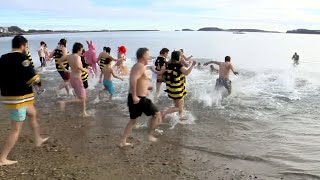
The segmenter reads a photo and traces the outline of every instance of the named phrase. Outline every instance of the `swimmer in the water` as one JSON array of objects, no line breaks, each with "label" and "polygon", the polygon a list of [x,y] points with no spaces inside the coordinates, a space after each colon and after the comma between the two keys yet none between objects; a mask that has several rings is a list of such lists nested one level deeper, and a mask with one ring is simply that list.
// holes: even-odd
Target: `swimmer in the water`
[{"label": "swimmer in the water", "polygon": [[73,46],[72,53],[73,54],[62,57],[59,61],[63,71],[68,72],[68,70],[63,66],[63,62],[67,60],[69,64],[71,69],[70,78],[70,83],[78,99],[71,100],[65,101],[61,101],[60,104],[61,110],[65,111],[65,107],[67,103],[82,103],[82,113],[83,117],[87,117],[89,116],[86,111],[86,99],[87,101],[86,91],[83,84],[82,78],[81,76],[83,72],[89,73],[88,69],[84,68],[83,69],[83,65],[81,61],[81,57],[83,53],[83,45],[80,43],[75,43]]},{"label": "swimmer in the water", "polygon": [[0,156],[0,166],[16,164],[17,161],[8,160],[8,156],[18,139],[22,129],[22,127],[27,115],[35,138],[35,145],[38,147],[48,140],[48,138],[43,138],[40,134],[40,128],[36,109],[34,105],[34,99],[35,99],[32,88],[32,84],[40,81],[40,76],[35,71],[33,66],[26,55],[28,45],[28,41],[25,37],[18,35],[13,38],[12,43],[12,52],[1,56],[0,59],[0,83],[1,99],[0,101],[9,112],[11,121],[11,129],[2,149]]},{"label": "swimmer in the water", "polygon": [[299,65],[299,62],[300,58],[298,54],[296,53],[295,53],[292,58],[292,59],[294,62],[295,67],[297,65]]},{"label": "swimmer in the water", "polygon": [[[105,88],[106,92],[107,90],[109,94],[109,100],[112,101],[112,98],[115,92],[115,90],[114,86],[113,81],[112,82],[113,77],[119,79],[123,81],[124,80],[120,77],[114,74],[113,70],[111,66],[111,60],[110,58],[106,60],[106,66],[102,69],[102,73],[103,75],[99,77],[101,78],[100,79],[99,83],[103,82],[102,81],[102,76],[103,76],[104,77],[103,84]],[[100,93],[100,97],[102,97],[102,92],[103,94],[102,90]]]},{"label": "swimmer in the water", "polygon": [[224,87],[225,88],[227,89],[229,95],[231,94],[232,90],[232,86],[231,82],[229,78],[230,71],[231,71],[236,75],[240,74],[239,73],[235,71],[233,66],[231,63],[231,58],[230,56],[226,56],[225,58],[225,62],[223,62],[211,61],[204,64],[206,66],[210,64],[214,64],[219,65],[219,77],[216,81],[216,89],[219,90]]}]

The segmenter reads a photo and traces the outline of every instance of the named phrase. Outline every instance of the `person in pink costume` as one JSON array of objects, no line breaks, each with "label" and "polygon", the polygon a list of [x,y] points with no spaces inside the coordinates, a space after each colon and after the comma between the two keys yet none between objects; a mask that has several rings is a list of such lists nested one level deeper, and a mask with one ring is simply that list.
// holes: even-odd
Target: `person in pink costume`
[{"label": "person in pink costume", "polygon": [[91,67],[95,74],[96,76],[97,72],[97,63],[96,48],[95,44],[91,41],[86,41],[88,45],[88,49],[84,54],[86,60],[86,64],[87,63],[89,67]]}]

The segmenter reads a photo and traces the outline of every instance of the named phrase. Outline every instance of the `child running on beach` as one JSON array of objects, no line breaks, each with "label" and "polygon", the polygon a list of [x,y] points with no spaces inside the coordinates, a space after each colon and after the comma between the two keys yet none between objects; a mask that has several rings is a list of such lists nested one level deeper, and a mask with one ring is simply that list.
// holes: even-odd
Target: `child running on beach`
[{"label": "child running on beach", "polygon": [[[115,91],[115,89],[112,81],[112,77],[119,79],[123,81],[123,79],[122,78],[115,75],[112,68],[111,67],[111,61],[113,61],[109,58],[107,59],[106,60],[106,65],[102,70],[102,72],[100,76],[100,80],[99,83],[103,82],[102,81],[102,77],[104,77],[103,84],[105,88],[109,93],[110,94],[109,99],[111,102],[112,100],[112,96],[114,95]],[[102,97],[102,95],[103,91],[100,91],[99,96]]]}]

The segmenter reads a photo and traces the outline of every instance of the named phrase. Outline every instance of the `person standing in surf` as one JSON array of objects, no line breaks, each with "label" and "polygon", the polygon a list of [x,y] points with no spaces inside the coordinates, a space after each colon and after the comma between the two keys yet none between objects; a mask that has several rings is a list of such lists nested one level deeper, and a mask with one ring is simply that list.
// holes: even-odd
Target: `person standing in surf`
[{"label": "person standing in surf", "polygon": [[118,59],[115,65],[116,70],[117,74],[124,76],[128,75],[129,74],[128,67],[127,68],[124,64],[125,59],[126,61],[126,54],[127,50],[125,46],[121,46],[119,47],[118,48]]},{"label": "person standing in surf", "polygon": [[156,71],[159,75],[164,74],[167,89],[166,91],[168,94],[169,98],[173,100],[174,106],[171,107],[165,110],[162,114],[162,119],[165,119],[166,115],[176,112],[178,112],[181,120],[185,120],[185,116],[183,110],[184,110],[185,98],[187,94],[186,87],[186,76],[190,74],[195,66],[196,66],[196,61],[191,62],[192,64],[191,66],[187,68],[182,65],[181,62],[182,57],[180,51],[174,51],[171,55],[171,60],[168,64],[166,70],[160,71]]},{"label": "person standing in surf", "polygon": [[295,52],[295,53],[292,58],[293,62],[294,60],[294,64],[295,66],[299,65],[299,61],[300,59],[299,55]]},{"label": "person standing in surf", "polygon": [[41,66],[39,67],[43,68],[46,67],[46,61],[45,56],[46,58],[45,49],[45,42],[41,41],[40,44],[40,46],[37,51],[38,53],[39,58]]},{"label": "person standing in surf", "polygon": [[[35,82],[32,84],[37,93],[37,95],[40,95],[42,94],[47,90],[43,88],[42,87],[41,79],[39,82]],[[30,63],[30,65],[34,68],[35,68],[34,65],[31,53],[30,52],[27,47],[27,54],[26,52],[27,59]]]},{"label": "person standing in surf", "polygon": [[67,41],[66,39],[61,39],[58,44],[58,47],[50,54],[50,58],[54,57],[53,58],[55,59],[56,67],[57,70],[63,80],[63,82],[58,88],[56,91],[57,96],[59,91],[64,88],[65,88],[68,95],[70,95],[70,86],[69,82],[70,78],[70,74],[68,71],[64,71],[64,69],[69,69],[69,65],[67,60],[65,60],[61,62],[60,61],[66,57],[68,53],[68,51],[66,47]]},{"label": "person standing in surf", "polygon": [[67,60],[69,64],[71,69],[70,78],[70,83],[78,99],[71,100],[65,101],[61,101],[60,104],[61,110],[64,111],[65,109],[66,104],[71,103],[82,103],[82,113],[83,117],[87,117],[89,116],[86,111],[86,99],[87,101],[86,95],[86,91],[81,77],[83,72],[89,73],[88,69],[83,68],[83,63],[82,65],[81,57],[83,53],[83,45],[80,43],[75,43],[72,50],[72,54],[70,55],[65,56],[60,59],[60,66],[62,67],[63,71],[68,72],[68,70],[63,66],[63,62]]},{"label": "person standing in surf", "polygon": [[12,52],[1,56],[0,61],[0,85],[1,97],[0,101],[8,110],[10,115],[11,121],[11,129],[8,137],[2,149],[0,156],[0,166],[14,164],[18,162],[16,161],[8,160],[7,158],[12,149],[15,145],[17,141],[21,131],[24,122],[27,116],[30,118],[30,122],[35,138],[35,143],[37,147],[41,146],[49,138],[42,138],[40,134],[40,130],[38,122],[37,112],[34,106],[34,95],[33,90],[31,85],[36,82],[40,82],[40,77],[35,71],[33,66],[28,59],[26,54],[28,43],[27,39],[22,36],[18,35],[13,38],[12,43]]},{"label": "person standing in surf", "polygon": [[229,78],[230,71],[231,71],[236,75],[240,74],[239,73],[235,71],[233,66],[231,62],[231,58],[230,56],[226,56],[225,58],[225,62],[223,62],[211,61],[204,64],[206,66],[210,64],[214,64],[219,65],[219,77],[216,81],[216,87],[215,85],[216,90],[221,90],[219,89],[223,88],[227,89],[228,93],[228,95],[230,95],[232,91],[232,83]]},{"label": "person standing in surf", "polygon": [[127,125],[125,129],[119,145],[121,147],[132,145],[127,142],[127,137],[128,138],[133,128],[136,124],[138,119],[143,113],[148,116],[152,116],[150,123],[148,139],[152,142],[156,142],[158,139],[154,137],[153,133],[161,121],[161,114],[157,107],[153,104],[151,100],[147,98],[147,97],[152,89],[152,86],[150,86],[150,80],[146,72],[146,67],[145,67],[150,59],[149,50],[146,48],[139,48],[136,53],[137,63],[133,66],[131,70],[130,75],[128,102],[129,112],[130,116],[130,120]]},{"label": "person standing in surf", "polygon": [[[169,49],[165,48],[164,48],[160,51],[160,55],[157,58],[155,62],[155,66],[157,71],[161,71],[166,69],[167,64],[167,60],[169,52]],[[164,77],[163,75],[157,75],[156,92],[156,97],[157,99],[161,96],[160,95],[161,84],[165,82]]]}]

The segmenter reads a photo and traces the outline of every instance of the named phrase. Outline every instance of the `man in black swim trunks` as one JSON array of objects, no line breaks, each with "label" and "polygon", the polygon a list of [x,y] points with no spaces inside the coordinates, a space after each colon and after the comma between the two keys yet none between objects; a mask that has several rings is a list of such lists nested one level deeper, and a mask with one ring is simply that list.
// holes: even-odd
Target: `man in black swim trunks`
[{"label": "man in black swim trunks", "polygon": [[143,113],[148,116],[152,116],[151,121],[150,119],[149,141],[154,142],[158,140],[152,134],[158,125],[161,121],[161,114],[157,107],[153,104],[151,100],[147,98],[147,97],[152,89],[152,86],[150,86],[150,80],[146,73],[146,67],[145,67],[150,59],[149,50],[146,48],[139,48],[136,54],[138,61],[131,69],[130,80],[130,86],[128,98],[128,104],[130,116],[130,120],[125,129],[119,146],[122,147],[132,145],[129,143],[127,143],[127,139],[137,122],[137,120]]}]

